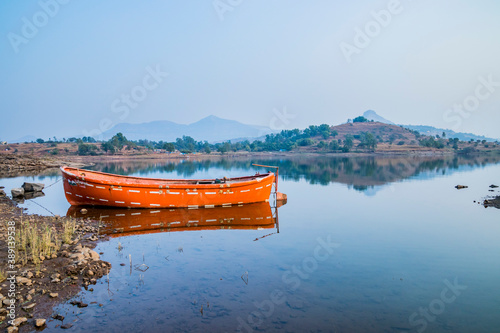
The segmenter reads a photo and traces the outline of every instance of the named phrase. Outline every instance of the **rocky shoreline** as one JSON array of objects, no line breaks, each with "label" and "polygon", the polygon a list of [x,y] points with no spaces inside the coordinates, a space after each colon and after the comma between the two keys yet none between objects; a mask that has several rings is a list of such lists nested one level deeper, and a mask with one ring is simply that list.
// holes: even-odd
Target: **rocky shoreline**
[{"label": "rocky shoreline", "polygon": [[34,175],[44,170],[54,168],[58,168],[63,165],[67,165],[75,167],[82,167],[90,164],[86,164],[78,162],[65,161],[58,159],[53,159],[46,157],[39,157],[27,155],[5,154],[0,154],[0,175],[3,177],[9,177],[16,176],[21,173],[29,173]]},{"label": "rocky shoreline", "polygon": [[[99,234],[100,227],[99,222],[88,219],[76,219],[56,216],[52,217],[23,214],[23,210],[8,198],[0,198],[0,263],[0,301],[2,305],[0,309],[0,330],[10,332],[25,332],[44,327],[47,320],[58,320],[60,328],[69,328],[73,324],[64,322],[64,316],[52,312],[53,307],[72,298],[79,293],[82,287],[87,288],[110,271],[112,265],[100,259],[99,253],[93,251],[98,241],[107,237]],[[16,250],[10,252],[15,254],[15,263],[11,266],[9,260],[9,250],[13,246],[8,236],[13,226],[16,230]],[[40,233],[40,242],[48,234],[50,239],[36,252],[30,251],[34,241],[29,237],[36,237]],[[79,307],[87,307],[85,303],[74,301],[70,304]],[[12,320],[11,312],[15,312],[15,319]],[[47,246],[51,249],[47,253]],[[28,241],[22,238],[27,237]]]}]

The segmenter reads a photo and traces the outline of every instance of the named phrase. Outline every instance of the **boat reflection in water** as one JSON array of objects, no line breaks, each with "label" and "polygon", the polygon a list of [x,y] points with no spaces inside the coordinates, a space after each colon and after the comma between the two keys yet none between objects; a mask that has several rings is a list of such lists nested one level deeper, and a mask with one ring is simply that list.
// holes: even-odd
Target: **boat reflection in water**
[{"label": "boat reflection in water", "polygon": [[162,232],[197,230],[244,229],[253,230],[272,229],[276,227],[279,233],[277,208],[272,208],[268,202],[257,203],[237,206],[193,209],[182,208],[170,209],[131,209],[87,207],[83,211],[82,206],[71,206],[67,213],[67,217],[84,217],[103,221],[106,226],[99,231],[114,237]]}]

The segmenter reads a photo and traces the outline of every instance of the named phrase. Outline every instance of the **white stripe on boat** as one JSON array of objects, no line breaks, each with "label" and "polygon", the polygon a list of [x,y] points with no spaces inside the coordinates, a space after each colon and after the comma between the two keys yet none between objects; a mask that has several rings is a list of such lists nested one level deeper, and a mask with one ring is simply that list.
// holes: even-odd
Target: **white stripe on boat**
[{"label": "white stripe on boat", "polygon": [[180,192],[168,192],[171,194],[180,194]]},{"label": "white stripe on boat", "polygon": [[76,194],[74,194],[78,197],[83,198],[83,196]]},{"label": "white stripe on boat", "polygon": [[122,191],[122,188],[112,188],[112,190],[121,191]]},{"label": "white stripe on boat", "polygon": [[264,187],[259,187],[254,190],[257,190],[262,189]]},{"label": "white stripe on boat", "polygon": [[251,190],[247,189],[249,190],[242,190],[239,192],[249,192]]},{"label": "white stripe on boat", "polygon": [[199,220],[189,220],[188,223],[195,223],[199,222]]},{"label": "white stripe on boat", "polygon": [[138,205],[140,205],[142,203],[132,202],[131,203],[131,204]]},{"label": "white stripe on boat", "polygon": [[210,220],[206,220],[206,222],[215,222],[218,220],[216,219],[208,219]]},{"label": "white stripe on boat", "polygon": [[72,193],[70,192],[66,192],[67,194],[72,195]]},{"label": "white stripe on boat", "polygon": [[108,202],[108,200],[104,199],[99,199],[99,200],[104,202]]},{"label": "white stripe on boat", "polygon": [[252,218],[241,218],[241,220],[250,220]]},{"label": "white stripe on boat", "polygon": [[141,226],[142,225],[138,225],[134,226],[130,226],[130,228],[140,228]]},{"label": "white stripe on boat", "polygon": [[133,213],[130,215],[141,215],[141,213]]},{"label": "white stripe on boat", "polygon": [[198,205],[188,205],[188,209],[197,209],[198,207]]},{"label": "white stripe on boat", "polygon": [[96,188],[101,189],[105,189],[105,187],[101,186],[96,186]]},{"label": "white stripe on boat", "polygon": [[270,184],[266,185],[266,187],[268,187],[272,185],[273,184]]},{"label": "white stripe on boat", "polygon": [[205,194],[206,194],[209,195],[207,194],[212,195],[217,193],[215,192],[205,192]]},{"label": "white stripe on boat", "polygon": [[159,213],[161,211],[150,211],[150,213]]},{"label": "white stripe on boat", "polygon": [[126,202],[120,201],[115,201],[115,203],[123,204]]},{"label": "white stripe on boat", "polygon": [[160,192],[158,191],[151,191],[148,193],[155,194],[160,194]]},{"label": "white stripe on boat", "polygon": [[195,195],[199,193],[197,192],[187,192],[187,194],[191,195]]},{"label": "white stripe on boat", "polygon": [[205,205],[205,208],[214,208],[214,205]]},{"label": "white stripe on boat", "polygon": [[160,204],[150,204],[150,206],[160,206]]},{"label": "white stripe on boat", "polygon": [[140,191],[138,190],[129,190],[129,192],[140,193]]},{"label": "white stripe on boat", "polygon": [[116,214],[116,216],[125,216],[125,214]]}]

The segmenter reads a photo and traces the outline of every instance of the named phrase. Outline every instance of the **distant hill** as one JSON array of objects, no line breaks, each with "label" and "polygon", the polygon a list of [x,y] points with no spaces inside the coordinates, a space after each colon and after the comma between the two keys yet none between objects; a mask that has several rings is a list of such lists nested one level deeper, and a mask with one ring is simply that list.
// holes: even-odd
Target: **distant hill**
[{"label": "distant hill", "polygon": [[366,119],[371,120],[375,121],[373,122],[378,122],[387,124],[396,125],[396,124],[382,117],[372,110],[366,110],[363,115]]},{"label": "distant hill", "polygon": [[330,129],[337,131],[338,135],[335,139],[344,139],[347,134],[353,135],[354,136],[359,135],[363,132],[371,132],[376,138],[385,142],[391,141],[397,143],[403,140],[405,144],[413,144],[418,142],[416,136],[410,131],[397,125],[393,125],[379,122],[359,122],[355,123],[347,123],[335,126]]},{"label": "distant hill", "polygon": [[[436,136],[437,135],[442,136],[443,131],[445,133],[447,138],[457,138],[462,141],[477,140],[485,140],[491,142],[497,141],[498,139],[489,138],[484,136],[477,135],[470,133],[455,132],[451,130],[447,129],[437,128],[432,126],[420,125],[399,125],[416,131],[424,135]],[[382,117],[372,110],[367,110],[363,115],[366,119],[387,124],[396,125],[393,122]]]},{"label": "distant hill", "polygon": [[146,139],[154,141],[172,141],[183,136],[190,136],[198,141],[207,141],[211,143],[231,140],[237,138],[236,141],[240,141],[246,139],[254,139],[273,132],[271,129],[263,126],[249,125],[243,124],[237,121],[224,119],[211,115],[196,122],[188,125],[175,123],[170,121],[156,121],[138,124],[120,123],[109,130],[103,133],[103,139],[107,140],[120,131],[130,140],[135,140]]},{"label": "distant hill", "polygon": [[407,128],[417,131],[424,135],[429,135],[433,136],[437,135],[442,136],[443,131],[446,135],[446,138],[457,138],[462,141],[470,141],[471,139],[475,140],[485,140],[489,142],[494,142],[498,140],[498,139],[489,138],[484,136],[477,135],[470,133],[464,133],[460,132],[458,133],[448,129],[436,128],[431,126],[419,125],[401,125]]}]

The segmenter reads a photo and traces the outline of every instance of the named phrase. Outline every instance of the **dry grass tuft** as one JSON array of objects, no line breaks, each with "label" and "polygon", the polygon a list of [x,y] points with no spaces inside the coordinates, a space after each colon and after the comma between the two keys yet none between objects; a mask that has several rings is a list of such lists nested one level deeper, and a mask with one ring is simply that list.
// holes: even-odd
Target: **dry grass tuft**
[{"label": "dry grass tuft", "polygon": [[16,250],[17,254],[16,256],[22,264],[26,264],[30,259],[35,265],[40,263],[42,257],[49,257],[59,250],[61,241],[59,239],[57,232],[52,228],[46,225],[44,226],[40,226],[21,220],[16,229]]},{"label": "dry grass tuft", "polygon": [[64,243],[69,244],[72,242],[72,239],[76,229],[76,223],[74,220],[70,219],[66,219],[63,223],[63,238]]}]

